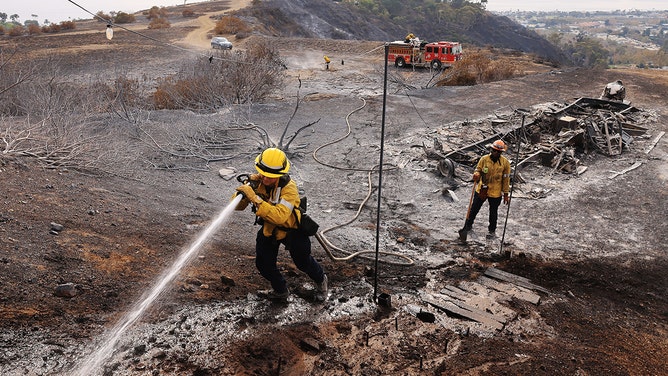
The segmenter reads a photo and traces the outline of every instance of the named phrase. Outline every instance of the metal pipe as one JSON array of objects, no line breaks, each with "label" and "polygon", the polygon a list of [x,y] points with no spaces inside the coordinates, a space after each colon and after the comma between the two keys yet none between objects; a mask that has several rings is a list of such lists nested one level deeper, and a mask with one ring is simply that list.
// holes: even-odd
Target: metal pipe
[{"label": "metal pipe", "polygon": [[[515,160],[515,168],[513,172],[512,183],[509,194],[509,200],[507,206],[507,210],[505,218],[502,236],[499,251],[500,254],[502,254],[506,230],[510,207],[512,200],[512,196],[515,184],[516,184],[516,177],[517,173],[521,147],[522,141],[521,137],[518,137],[517,144],[517,148]],[[522,109],[515,110],[523,115],[522,116],[520,131],[523,132],[524,130],[525,121],[526,113],[529,111]],[[511,251],[511,257],[513,256]]]},{"label": "metal pipe", "polygon": [[374,286],[374,290],[373,297],[375,302],[377,302],[378,274],[379,250],[380,226],[381,198],[383,168],[384,146],[385,125],[386,109],[387,93],[389,44],[385,43],[384,66],[383,97],[381,127],[379,170],[377,201],[376,237],[375,248]]}]

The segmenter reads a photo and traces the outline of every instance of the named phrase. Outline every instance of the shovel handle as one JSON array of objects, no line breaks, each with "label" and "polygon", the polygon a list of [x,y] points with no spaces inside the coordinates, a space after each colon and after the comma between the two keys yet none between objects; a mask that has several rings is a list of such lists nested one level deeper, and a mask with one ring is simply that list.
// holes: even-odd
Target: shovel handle
[{"label": "shovel handle", "polygon": [[466,216],[466,220],[470,219],[469,218],[471,208],[473,199],[475,192],[475,188],[477,183],[474,181],[472,188],[472,192],[471,193],[469,202]]}]

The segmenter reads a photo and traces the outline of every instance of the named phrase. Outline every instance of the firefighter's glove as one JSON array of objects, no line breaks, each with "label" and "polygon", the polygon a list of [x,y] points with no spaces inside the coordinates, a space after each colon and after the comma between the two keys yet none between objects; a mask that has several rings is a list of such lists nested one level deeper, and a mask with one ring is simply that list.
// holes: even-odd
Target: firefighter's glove
[{"label": "firefighter's glove", "polygon": [[480,173],[476,171],[475,173],[474,171],[473,177],[473,181],[476,182],[480,179]]},{"label": "firefighter's glove", "polygon": [[236,190],[242,194],[247,199],[253,203],[253,204],[258,205],[262,203],[263,199],[257,195],[253,189],[250,185],[242,185],[236,188]]},{"label": "firefighter's glove", "polygon": [[510,198],[508,193],[504,193],[503,196],[503,203],[506,205],[508,205],[510,201]]}]

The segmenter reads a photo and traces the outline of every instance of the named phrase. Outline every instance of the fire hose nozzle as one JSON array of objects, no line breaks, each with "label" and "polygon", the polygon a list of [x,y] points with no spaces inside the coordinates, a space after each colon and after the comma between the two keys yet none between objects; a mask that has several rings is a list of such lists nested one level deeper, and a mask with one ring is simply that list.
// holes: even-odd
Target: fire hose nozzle
[{"label": "fire hose nozzle", "polygon": [[244,173],[236,176],[236,180],[241,183],[246,185],[250,185],[253,189],[257,188],[259,184],[259,181],[251,179],[251,175],[246,173]]},{"label": "fire hose nozzle", "polygon": [[248,184],[248,183],[250,180],[250,175],[246,173],[244,173],[236,176],[236,180],[241,183],[244,184]]}]

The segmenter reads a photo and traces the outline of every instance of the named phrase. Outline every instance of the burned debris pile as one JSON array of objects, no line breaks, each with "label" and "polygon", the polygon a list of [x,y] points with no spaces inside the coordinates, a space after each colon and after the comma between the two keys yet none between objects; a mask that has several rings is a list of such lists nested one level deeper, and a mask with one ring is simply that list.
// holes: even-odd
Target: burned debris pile
[{"label": "burned debris pile", "polygon": [[502,139],[510,146],[508,152],[513,161],[513,166],[525,167],[530,164],[538,163],[551,169],[551,172],[582,174],[587,168],[580,163],[583,157],[594,153],[610,156],[617,156],[631,150],[634,139],[645,136],[648,131],[647,124],[656,121],[656,114],[636,108],[624,102],[613,101],[591,98],[580,98],[571,103],[565,104],[550,103],[537,106],[532,110],[514,110],[485,119],[477,123],[465,122],[440,130],[438,134],[448,140],[458,137],[466,145],[445,150],[442,142],[435,138],[433,148],[423,146],[427,158],[438,161],[437,169],[443,176],[454,177],[456,166],[461,165],[472,167],[482,155],[488,153],[490,144],[497,139]]}]

